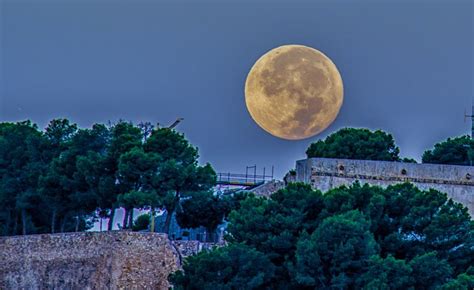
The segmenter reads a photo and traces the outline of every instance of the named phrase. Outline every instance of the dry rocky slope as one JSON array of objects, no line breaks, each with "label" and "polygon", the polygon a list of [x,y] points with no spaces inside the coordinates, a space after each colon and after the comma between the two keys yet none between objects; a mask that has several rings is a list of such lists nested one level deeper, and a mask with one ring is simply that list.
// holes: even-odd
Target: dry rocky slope
[{"label": "dry rocky slope", "polygon": [[87,233],[46,234],[38,235],[7,237],[0,238],[0,289],[168,289],[169,285],[167,281],[168,275],[179,268],[179,255],[175,248],[165,234],[153,233],[143,233],[120,231]]}]

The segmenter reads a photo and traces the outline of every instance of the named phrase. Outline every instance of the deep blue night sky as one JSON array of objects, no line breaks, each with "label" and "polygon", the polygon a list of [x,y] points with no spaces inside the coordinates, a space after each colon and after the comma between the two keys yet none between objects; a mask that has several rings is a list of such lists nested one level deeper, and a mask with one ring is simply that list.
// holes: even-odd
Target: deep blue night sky
[{"label": "deep blue night sky", "polygon": [[[43,128],[52,117],[66,117],[83,126],[120,119],[168,124],[180,116],[186,119],[178,127],[200,150],[201,160],[211,162],[218,171],[244,171],[246,165],[275,166],[277,175],[281,176],[294,165],[295,160],[303,158],[309,143],[345,126],[380,128],[393,134],[404,156],[420,159],[422,152],[441,139],[469,132],[470,124],[463,122],[464,109],[469,109],[474,95],[474,44],[473,1],[364,1],[241,1],[200,2],[170,1],[48,1],[0,0],[0,69],[0,121],[13,121],[31,119]],[[243,91],[245,78],[253,63],[266,51],[283,44],[303,44],[319,49],[331,58],[339,68],[345,85],[345,100],[339,116],[333,125],[320,135],[303,141],[285,141],[269,135],[253,122],[245,106]]]}]

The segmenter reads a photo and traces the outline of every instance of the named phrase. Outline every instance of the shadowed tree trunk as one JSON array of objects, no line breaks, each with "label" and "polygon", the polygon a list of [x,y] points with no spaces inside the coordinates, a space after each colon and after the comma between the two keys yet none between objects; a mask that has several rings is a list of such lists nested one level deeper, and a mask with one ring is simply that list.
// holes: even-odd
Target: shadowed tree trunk
[{"label": "shadowed tree trunk", "polygon": [[62,233],[66,232],[65,231],[65,227],[67,219],[67,213],[63,218],[61,222],[60,231]]},{"label": "shadowed tree trunk", "polygon": [[107,230],[110,231],[113,229],[113,225],[115,214],[115,210],[117,209],[113,208],[112,207],[109,219],[108,224]]},{"label": "shadowed tree trunk", "polygon": [[25,235],[26,235],[27,232],[26,227],[26,210],[24,209],[21,210],[22,227],[22,234]]},{"label": "shadowed tree trunk", "polygon": [[75,232],[78,232],[79,230],[80,221],[81,219],[81,215],[77,215],[76,218],[75,228]]},{"label": "shadowed tree trunk", "polygon": [[128,209],[124,208],[125,212],[124,213],[123,222],[122,229],[126,229],[127,227],[128,221],[128,217],[129,213]]},{"label": "shadowed tree trunk", "polygon": [[128,225],[129,229],[132,229],[133,227],[133,208],[129,209],[129,220]]},{"label": "shadowed tree trunk", "polygon": [[18,215],[16,209],[14,212],[14,223],[13,230],[12,234],[15,235],[17,234],[18,226]]},{"label": "shadowed tree trunk", "polygon": [[163,230],[164,233],[169,234],[170,224],[171,220],[172,212],[171,212],[168,210],[167,209],[166,217],[164,225]]},{"label": "shadowed tree trunk", "polygon": [[164,232],[169,235],[170,226],[171,222],[171,219],[177,204],[179,201],[179,191],[177,191],[174,199],[172,204],[169,208],[165,209],[167,210],[167,213],[164,226]]},{"label": "shadowed tree trunk", "polygon": [[11,220],[12,220],[11,215],[11,210],[8,210],[7,218],[6,223],[4,229],[4,235],[7,236],[9,235]]},{"label": "shadowed tree trunk", "polygon": [[151,212],[150,228],[150,232],[154,232],[155,230],[155,209],[156,208],[152,207]]},{"label": "shadowed tree trunk", "polygon": [[55,209],[54,208],[52,212],[51,223],[51,233],[53,233],[54,235],[55,231],[55,227],[56,215],[57,210]]}]

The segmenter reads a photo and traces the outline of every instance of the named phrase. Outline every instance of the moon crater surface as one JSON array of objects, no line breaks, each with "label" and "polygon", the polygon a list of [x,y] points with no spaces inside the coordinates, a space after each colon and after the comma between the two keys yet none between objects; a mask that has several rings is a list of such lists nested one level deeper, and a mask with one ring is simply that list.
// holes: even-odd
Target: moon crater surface
[{"label": "moon crater surface", "polygon": [[318,50],[303,45],[286,45],[275,48],[263,55],[254,65],[248,74],[245,86],[245,98],[247,107],[252,117],[258,125],[271,134],[284,139],[293,140],[304,139],[316,135],[325,129],[334,121],[338,114],[343,101],[343,86],[342,79],[334,63],[326,56]]}]

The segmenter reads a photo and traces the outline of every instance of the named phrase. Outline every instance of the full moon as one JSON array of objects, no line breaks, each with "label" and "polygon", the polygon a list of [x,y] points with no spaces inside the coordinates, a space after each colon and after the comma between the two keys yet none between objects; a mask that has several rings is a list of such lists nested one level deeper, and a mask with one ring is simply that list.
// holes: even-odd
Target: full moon
[{"label": "full moon", "polygon": [[334,121],[338,114],[343,101],[343,86],[342,79],[336,66],[328,57],[318,50],[303,45],[284,45],[271,50],[258,59],[248,74],[245,85],[245,98],[247,107],[252,117],[258,125],[271,134],[284,139],[293,140],[304,139],[316,135],[325,129]]}]

